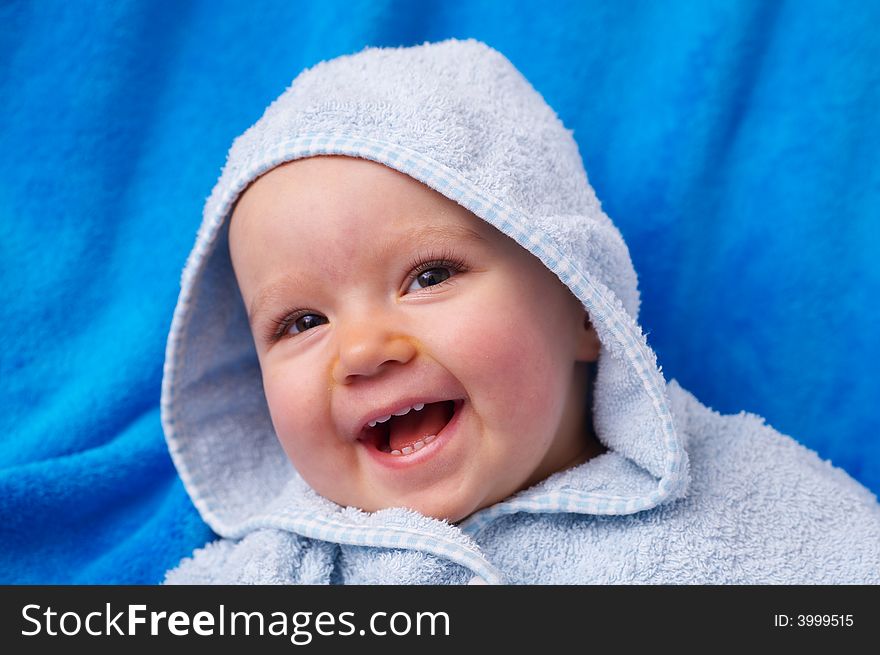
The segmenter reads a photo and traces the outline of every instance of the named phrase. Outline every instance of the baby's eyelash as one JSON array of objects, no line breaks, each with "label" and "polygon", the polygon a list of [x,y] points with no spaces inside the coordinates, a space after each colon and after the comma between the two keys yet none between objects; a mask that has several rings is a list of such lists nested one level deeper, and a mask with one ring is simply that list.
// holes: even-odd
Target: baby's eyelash
[{"label": "baby's eyelash", "polygon": [[[452,249],[446,249],[436,254],[430,253],[420,254],[409,262],[410,275],[407,279],[407,286],[423,272],[436,268],[442,267],[452,269],[459,273],[467,271],[467,264]],[[285,335],[290,326],[301,317],[315,312],[311,310],[299,308],[291,308],[280,313],[278,318],[270,318],[269,323],[264,332],[263,338],[266,343],[271,344],[281,340]],[[449,282],[446,280],[435,286]]]},{"label": "baby's eyelash", "polygon": [[409,268],[412,272],[408,282],[414,279],[424,272],[433,268],[444,267],[454,269],[458,272],[462,272],[467,270],[467,264],[452,249],[446,249],[437,254],[428,253],[419,255],[410,261]]},{"label": "baby's eyelash", "polygon": [[278,318],[271,317],[268,325],[263,334],[264,342],[271,344],[281,340],[289,326],[301,317],[312,312],[309,310],[292,308],[282,312]]}]

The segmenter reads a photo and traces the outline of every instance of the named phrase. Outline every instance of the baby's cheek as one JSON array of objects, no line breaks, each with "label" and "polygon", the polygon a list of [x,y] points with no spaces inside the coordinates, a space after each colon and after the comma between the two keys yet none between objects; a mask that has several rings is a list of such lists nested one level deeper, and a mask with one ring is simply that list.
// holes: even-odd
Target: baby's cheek
[{"label": "baby's cheek", "polygon": [[564,377],[563,364],[553,348],[549,333],[552,328],[534,323],[534,317],[519,317],[509,312],[499,312],[478,328],[462,332],[463,346],[472,365],[472,375],[468,382],[475,397],[490,402],[497,419],[507,425],[517,425],[530,428],[549,420],[559,413],[559,405],[563,390],[560,385]]},{"label": "baby's cheek", "polygon": [[299,414],[298,407],[289,402],[283,386],[276,383],[268,383],[264,379],[264,388],[270,413],[277,437],[289,455],[297,446],[292,436],[297,434],[297,418]]},{"label": "baby's cheek", "polygon": [[303,384],[302,377],[287,371],[264,373],[263,380],[265,395],[277,436],[288,455],[301,461],[305,459],[303,454],[311,448],[310,441],[317,441],[321,421],[316,409],[326,405],[326,401],[322,401],[311,393],[309,387]]},{"label": "baby's cheek", "polygon": [[323,496],[344,504],[350,502],[350,491],[347,481],[353,476],[355,464],[354,449],[351,442],[342,438],[334,432],[319,408],[326,406],[326,397],[317,397],[303,386],[301,376],[264,376],[264,387],[277,437],[289,460],[310,486]]}]

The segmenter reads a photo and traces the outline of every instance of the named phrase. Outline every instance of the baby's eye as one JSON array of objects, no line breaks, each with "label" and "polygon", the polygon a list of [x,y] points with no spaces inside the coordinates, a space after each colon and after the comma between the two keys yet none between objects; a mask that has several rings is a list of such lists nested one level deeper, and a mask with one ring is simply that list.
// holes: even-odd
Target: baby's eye
[{"label": "baby's eye", "polygon": [[411,262],[410,267],[412,271],[411,283],[406,292],[417,291],[421,289],[438,286],[446,282],[456,274],[468,270],[465,262],[452,252],[446,252],[436,256],[424,256]]},{"label": "baby's eye", "polygon": [[417,288],[414,289],[412,285],[418,284],[420,288],[435,286],[444,282],[452,276],[450,268],[445,266],[433,266],[416,273],[412,283],[406,291],[417,291]]},{"label": "baby's eye", "polygon": [[313,313],[306,313],[285,321],[281,327],[283,335],[295,335],[327,322],[326,318]]}]

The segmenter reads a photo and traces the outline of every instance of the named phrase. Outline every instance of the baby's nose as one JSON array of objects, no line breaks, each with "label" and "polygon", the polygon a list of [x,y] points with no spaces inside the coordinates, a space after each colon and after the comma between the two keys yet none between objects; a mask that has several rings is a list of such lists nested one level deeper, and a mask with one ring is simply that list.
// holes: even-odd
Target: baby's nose
[{"label": "baby's nose", "polygon": [[333,376],[336,382],[341,383],[350,382],[353,377],[374,375],[384,368],[386,364],[395,362],[404,363],[410,361],[417,351],[411,339],[404,335],[383,327],[376,321],[367,320],[343,329],[338,329],[336,334],[339,344],[337,358],[333,366]]}]

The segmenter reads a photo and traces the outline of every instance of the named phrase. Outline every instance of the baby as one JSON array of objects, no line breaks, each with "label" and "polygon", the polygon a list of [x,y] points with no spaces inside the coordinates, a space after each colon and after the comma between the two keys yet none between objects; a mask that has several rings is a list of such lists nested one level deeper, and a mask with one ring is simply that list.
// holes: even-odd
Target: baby
[{"label": "baby", "polygon": [[165,577],[169,583],[880,583],[880,504],[866,488],[753,415],[720,416],[662,374],[637,322],[639,297],[628,250],[589,186],[574,139],[541,97],[503,56],[480,42],[451,40],[411,48],[373,49],[320,64],[302,73],[233,146],[186,268],[169,340],[163,388],[163,425],[174,462],[202,518],[222,537],[186,559]]}]

